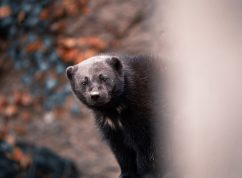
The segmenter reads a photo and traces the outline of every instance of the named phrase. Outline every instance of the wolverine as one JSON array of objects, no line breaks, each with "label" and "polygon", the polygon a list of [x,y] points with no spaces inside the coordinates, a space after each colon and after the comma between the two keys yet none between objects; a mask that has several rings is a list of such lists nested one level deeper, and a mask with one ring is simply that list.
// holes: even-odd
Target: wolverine
[{"label": "wolverine", "polygon": [[120,178],[156,178],[157,158],[154,129],[155,117],[154,105],[156,105],[156,99],[154,87],[156,80],[154,59],[149,56],[130,56],[120,55],[102,54],[90,58],[73,66],[69,66],[66,70],[66,75],[70,82],[74,95],[94,113],[96,122],[100,130],[116,158],[121,170]]}]

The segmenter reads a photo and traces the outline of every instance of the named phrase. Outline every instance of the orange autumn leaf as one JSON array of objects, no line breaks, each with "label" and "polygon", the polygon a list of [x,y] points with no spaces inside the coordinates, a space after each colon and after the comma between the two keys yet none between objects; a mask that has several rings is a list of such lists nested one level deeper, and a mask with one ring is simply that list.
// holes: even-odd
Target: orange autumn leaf
[{"label": "orange autumn leaf", "polygon": [[5,110],[5,116],[10,117],[12,117],[16,115],[18,111],[17,107],[14,105],[10,105],[6,107]]},{"label": "orange autumn leaf", "polygon": [[64,115],[66,111],[61,107],[55,107],[57,108],[53,108],[55,109],[53,110],[55,115],[57,118],[62,118],[60,117]]},{"label": "orange autumn leaf", "polygon": [[81,9],[82,13],[86,15],[90,14],[90,10],[88,6],[83,7]]},{"label": "orange autumn leaf", "polygon": [[30,43],[27,47],[27,52],[31,53],[36,51],[41,48],[42,48],[42,42],[40,41],[36,41],[32,43]]},{"label": "orange autumn leaf", "polygon": [[80,52],[77,57],[73,62],[75,64],[79,63],[86,59],[84,53],[82,52]]},{"label": "orange autumn leaf", "polygon": [[12,9],[8,6],[4,6],[0,7],[0,18],[4,18],[11,15],[12,11]]},{"label": "orange autumn leaf", "polygon": [[73,3],[69,3],[66,7],[66,10],[69,15],[74,16],[78,15],[79,14],[79,10],[78,6],[75,6],[77,5]]},{"label": "orange autumn leaf", "polygon": [[86,14],[86,15],[90,13],[90,10],[88,5],[89,1],[90,0],[79,0],[79,2],[81,5],[81,9],[82,13]]},{"label": "orange autumn leaf", "polygon": [[98,37],[83,37],[77,38],[63,37],[59,39],[57,43],[59,46],[67,48],[84,47],[84,48],[88,47],[90,48],[94,48],[100,51],[105,49],[107,48],[107,44],[103,40]]},{"label": "orange autumn leaf", "polygon": [[83,46],[88,45],[87,42],[87,38],[81,37],[77,39],[77,45],[79,46]]},{"label": "orange autumn leaf", "polygon": [[98,51],[94,49],[88,49],[90,50],[86,50],[84,53],[85,60],[86,59],[92,57],[98,53]]},{"label": "orange autumn leaf", "polygon": [[17,91],[14,91],[13,96],[13,102],[16,104],[20,104],[21,102],[21,94],[22,96],[21,92]]},{"label": "orange autumn leaf", "polygon": [[56,32],[60,32],[64,30],[65,30],[66,27],[65,23],[61,22],[56,22],[51,25],[51,30]]},{"label": "orange autumn leaf", "polygon": [[0,140],[2,140],[6,138],[8,131],[8,127],[2,125],[1,127],[0,125]]},{"label": "orange autumn leaf", "polygon": [[22,113],[21,111],[20,117],[23,121],[28,122],[31,120],[31,116],[29,112],[27,111],[23,111]]},{"label": "orange autumn leaf", "polygon": [[25,127],[18,125],[17,124],[14,128],[15,133],[16,133],[21,136],[22,135],[26,135],[27,131]]},{"label": "orange autumn leaf", "polygon": [[80,5],[78,1],[74,0],[63,0],[63,5],[65,8],[65,10],[68,15],[75,16],[80,14]]},{"label": "orange autumn leaf", "polygon": [[56,8],[55,6],[55,11],[52,11],[51,14],[54,18],[59,18],[64,16],[65,14],[65,10],[64,6],[57,6]]},{"label": "orange autumn leaf", "polygon": [[20,148],[16,147],[13,152],[10,156],[10,159],[14,160],[18,162],[19,162],[21,167],[25,168],[29,166],[31,162],[31,157],[23,152]]},{"label": "orange autumn leaf", "polygon": [[75,60],[78,56],[79,51],[77,49],[73,48],[71,49],[59,49],[57,50],[59,55],[63,60],[63,61],[67,62],[71,62]]},{"label": "orange autumn leaf", "polygon": [[98,49],[99,50],[103,50],[107,48],[107,45],[101,38],[97,37],[84,37],[86,38],[80,37],[82,38],[77,39],[77,42],[78,46],[87,46]]},{"label": "orange autumn leaf", "polygon": [[7,136],[6,134],[5,140],[8,144],[13,145],[15,145],[16,141],[16,138],[12,135],[8,134]]},{"label": "orange autumn leaf", "polygon": [[41,20],[45,20],[49,18],[49,9],[45,9],[41,11],[40,15],[39,15]]},{"label": "orange autumn leaf", "polygon": [[15,147],[14,152],[12,156],[12,160],[13,159],[17,161],[21,160],[24,155],[22,151],[18,148],[16,148]]},{"label": "orange autumn leaf", "polygon": [[21,104],[24,106],[28,106],[32,104],[33,103],[33,99],[31,95],[28,93],[26,92],[22,94],[21,99]]},{"label": "orange autumn leaf", "polygon": [[76,39],[72,38],[60,38],[58,41],[58,45],[60,45],[67,48],[72,48],[76,46],[77,44],[77,43]]},{"label": "orange autumn leaf", "polygon": [[85,60],[97,54],[98,52],[98,51],[94,49],[90,49],[85,51],[81,53],[80,52],[77,58],[74,62],[76,64],[83,61],[84,60]]},{"label": "orange autumn leaf", "polygon": [[107,44],[101,39],[97,37],[90,37],[87,39],[87,43],[91,46],[100,50],[102,50],[106,48],[107,48]]},{"label": "orange autumn leaf", "polygon": [[8,102],[6,96],[4,96],[0,95],[0,112],[3,112]]},{"label": "orange autumn leaf", "polygon": [[72,49],[68,50],[65,54],[65,58],[68,59],[73,59],[74,60],[78,55],[78,50],[76,49]]},{"label": "orange autumn leaf", "polygon": [[18,15],[18,21],[19,23],[23,23],[24,19],[25,19],[26,15],[24,11],[21,11]]}]

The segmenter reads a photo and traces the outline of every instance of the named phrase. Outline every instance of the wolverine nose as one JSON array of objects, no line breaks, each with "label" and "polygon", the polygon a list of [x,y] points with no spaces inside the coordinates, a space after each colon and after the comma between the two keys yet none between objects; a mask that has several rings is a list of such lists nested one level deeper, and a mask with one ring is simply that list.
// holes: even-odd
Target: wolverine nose
[{"label": "wolverine nose", "polygon": [[97,100],[100,96],[100,93],[96,91],[92,92],[91,91],[90,95],[93,100]]}]

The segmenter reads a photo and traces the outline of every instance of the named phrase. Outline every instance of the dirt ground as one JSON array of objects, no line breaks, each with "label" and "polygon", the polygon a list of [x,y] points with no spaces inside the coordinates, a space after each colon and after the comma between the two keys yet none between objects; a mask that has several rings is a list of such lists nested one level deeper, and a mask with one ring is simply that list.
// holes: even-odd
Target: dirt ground
[{"label": "dirt ground", "polygon": [[106,178],[117,177],[119,173],[119,169],[114,157],[109,149],[106,145],[96,127],[93,119],[91,113],[85,113],[84,117],[79,118],[77,117],[73,117],[70,113],[66,112],[61,118],[52,118],[51,113],[46,113],[43,118],[37,116],[33,122],[28,125],[28,132],[32,134],[27,134],[19,139],[50,148],[65,157],[74,160],[78,167],[83,178]]}]

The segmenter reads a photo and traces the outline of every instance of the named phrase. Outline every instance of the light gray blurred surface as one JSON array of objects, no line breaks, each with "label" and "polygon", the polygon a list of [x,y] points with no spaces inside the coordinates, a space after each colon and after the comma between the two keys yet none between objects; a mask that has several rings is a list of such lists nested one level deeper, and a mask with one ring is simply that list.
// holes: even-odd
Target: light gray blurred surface
[{"label": "light gray blurred surface", "polygon": [[[242,158],[241,154],[242,146],[242,91],[242,60],[241,9],[242,11],[241,1],[217,0],[207,1],[209,0],[173,0],[169,1],[158,2],[160,10],[157,12],[156,17],[165,19],[162,24],[154,23],[157,37],[159,41],[155,43],[155,51],[160,52],[159,45],[166,43],[166,50],[161,53],[167,60],[169,79],[169,94],[171,114],[169,118],[171,122],[168,142],[170,151],[170,165],[173,176],[179,178],[183,177],[190,178],[237,178],[242,177]],[[163,34],[158,32],[163,30]]]}]

